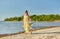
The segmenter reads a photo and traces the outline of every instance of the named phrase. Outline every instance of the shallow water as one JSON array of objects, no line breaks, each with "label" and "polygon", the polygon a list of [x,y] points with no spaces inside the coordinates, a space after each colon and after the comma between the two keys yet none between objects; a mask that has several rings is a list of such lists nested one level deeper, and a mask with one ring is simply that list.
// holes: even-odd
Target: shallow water
[{"label": "shallow water", "polygon": [[[11,34],[20,32],[24,31],[23,27],[22,22],[8,22],[0,21],[0,34]],[[35,22],[31,25],[33,29],[38,28],[46,27],[55,26],[60,26],[60,22]]]}]

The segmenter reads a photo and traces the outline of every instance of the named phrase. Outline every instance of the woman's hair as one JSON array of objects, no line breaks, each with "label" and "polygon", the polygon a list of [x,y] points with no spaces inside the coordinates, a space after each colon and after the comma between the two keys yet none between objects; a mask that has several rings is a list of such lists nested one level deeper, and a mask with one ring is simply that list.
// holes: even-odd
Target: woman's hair
[{"label": "woman's hair", "polygon": [[28,13],[27,9],[25,12],[25,14],[29,16]]}]

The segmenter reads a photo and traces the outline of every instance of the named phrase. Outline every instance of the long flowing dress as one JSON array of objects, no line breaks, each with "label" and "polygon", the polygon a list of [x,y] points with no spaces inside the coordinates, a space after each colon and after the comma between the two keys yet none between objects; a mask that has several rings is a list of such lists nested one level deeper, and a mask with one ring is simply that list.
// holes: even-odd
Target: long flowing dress
[{"label": "long flowing dress", "polygon": [[28,23],[29,25],[29,17],[25,15],[24,16],[24,27],[25,33],[28,33],[29,31],[28,27],[29,29]]}]

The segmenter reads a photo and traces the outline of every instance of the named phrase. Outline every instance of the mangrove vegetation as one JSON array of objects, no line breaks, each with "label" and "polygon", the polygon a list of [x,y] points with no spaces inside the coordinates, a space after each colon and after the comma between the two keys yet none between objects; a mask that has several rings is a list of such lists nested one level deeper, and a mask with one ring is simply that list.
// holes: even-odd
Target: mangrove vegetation
[{"label": "mangrove vegetation", "polygon": [[[60,20],[60,15],[56,14],[57,15],[52,14],[48,15],[43,14],[41,15],[31,15],[30,18],[34,21],[51,21]],[[23,20],[23,16],[19,16],[21,17],[12,17],[4,19],[4,21],[22,21]]]}]

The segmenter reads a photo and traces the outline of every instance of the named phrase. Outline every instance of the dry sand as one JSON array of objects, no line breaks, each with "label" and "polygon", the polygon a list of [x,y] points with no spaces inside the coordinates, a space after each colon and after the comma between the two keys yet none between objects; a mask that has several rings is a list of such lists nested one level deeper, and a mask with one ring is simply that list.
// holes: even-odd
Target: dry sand
[{"label": "dry sand", "polygon": [[25,35],[24,33],[20,34],[13,35],[2,37],[0,39],[60,39],[60,27],[52,27],[54,28],[50,28],[38,30],[33,31],[32,34],[29,33]]}]

